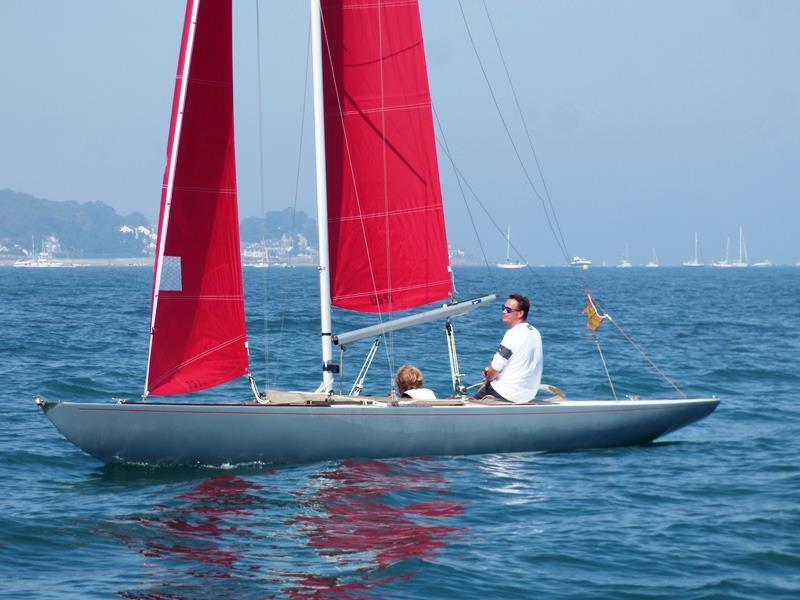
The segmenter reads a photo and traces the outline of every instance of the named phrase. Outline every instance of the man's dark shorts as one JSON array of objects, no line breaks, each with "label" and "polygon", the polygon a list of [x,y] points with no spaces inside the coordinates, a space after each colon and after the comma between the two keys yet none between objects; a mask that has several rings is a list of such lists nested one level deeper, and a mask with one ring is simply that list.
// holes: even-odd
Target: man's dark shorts
[{"label": "man's dark shorts", "polygon": [[505,398],[495,390],[492,386],[490,382],[486,382],[483,386],[480,387],[473,397],[479,399],[490,396],[497,400],[512,402]]}]

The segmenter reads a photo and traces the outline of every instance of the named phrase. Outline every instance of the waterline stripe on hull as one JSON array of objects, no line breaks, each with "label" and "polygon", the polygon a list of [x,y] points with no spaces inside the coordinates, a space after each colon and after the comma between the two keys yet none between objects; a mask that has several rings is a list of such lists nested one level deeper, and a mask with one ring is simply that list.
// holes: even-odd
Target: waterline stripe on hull
[{"label": "waterline stripe on hull", "polygon": [[[277,417],[282,416],[348,417],[457,417],[507,416],[514,409],[510,407],[497,412],[490,412],[477,407],[466,412],[450,412],[452,409],[441,407],[430,407],[424,412],[412,412],[403,407],[394,407],[399,411],[384,412],[372,414],[367,411],[387,411],[388,407],[372,407],[356,412],[342,412],[338,409],[329,407],[309,407],[309,410],[292,412],[270,410],[238,410],[234,411],[216,410],[192,410],[178,409],[174,410],[156,409],[132,409],[112,407],[80,407],[79,411],[94,412],[109,412],[185,414],[244,415],[253,415]],[[687,404],[677,404],[673,406],[664,405],[611,409],[563,410],[544,410],[514,411],[514,416],[580,415],[655,411],[684,408]],[[437,414],[433,411],[446,411]]]}]

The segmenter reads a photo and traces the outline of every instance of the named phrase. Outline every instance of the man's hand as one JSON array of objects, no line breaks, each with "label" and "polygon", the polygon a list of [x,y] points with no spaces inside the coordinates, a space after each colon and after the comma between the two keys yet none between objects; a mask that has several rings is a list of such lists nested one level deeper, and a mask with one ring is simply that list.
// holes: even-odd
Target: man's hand
[{"label": "man's hand", "polygon": [[488,366],[483,369],[483,377],[487,382],[492,381],[495,379],[499,372],[490,366]]}]

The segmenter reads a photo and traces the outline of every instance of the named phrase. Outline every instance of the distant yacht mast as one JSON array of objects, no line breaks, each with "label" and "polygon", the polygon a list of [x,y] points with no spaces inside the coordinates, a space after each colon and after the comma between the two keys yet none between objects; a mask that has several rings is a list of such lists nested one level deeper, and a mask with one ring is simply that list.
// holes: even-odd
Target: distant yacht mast
[{"label": "distant yacht mast", "polygon": [[748,266],[747,250],[744,240],[743,229],[741,225],[739,228],[739,256],[737,261],[730,261],[729,257],[730,253],[730,238],[727,239],[726,250],[726,258],[722,261],[717,261],[711,264],[714,268],[743,268]]},{"label": "distant yacht mast", "polygon": [[685,261],[681,264],[685,267],[701,267],[705,264],[699,260],[699,245],[698,234],[699,233],[695,232],[694,247],[694,259]]},{"label": "distant yacht mast", "polygon": [[506,241],[507,239],[507,246],[506,259],[504,263],[497,263],[497,267],[505,269],[518,269],[527,266],[526,263],[510,259],[510,224],[507,228]]}]

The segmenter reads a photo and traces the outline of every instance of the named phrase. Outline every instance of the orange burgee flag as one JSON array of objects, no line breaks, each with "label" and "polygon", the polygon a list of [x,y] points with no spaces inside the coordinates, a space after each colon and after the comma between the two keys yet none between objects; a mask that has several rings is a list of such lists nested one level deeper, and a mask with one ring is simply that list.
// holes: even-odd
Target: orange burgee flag
[{"label": "orange burgee flag", "polygon": [[593,303],[591,297],[587,295],[587,303],[581,313],[587,316],[587,322],[586,326],[592,331],[596,331],[601,325],[606,316],[598,313],[597,309]]}]

